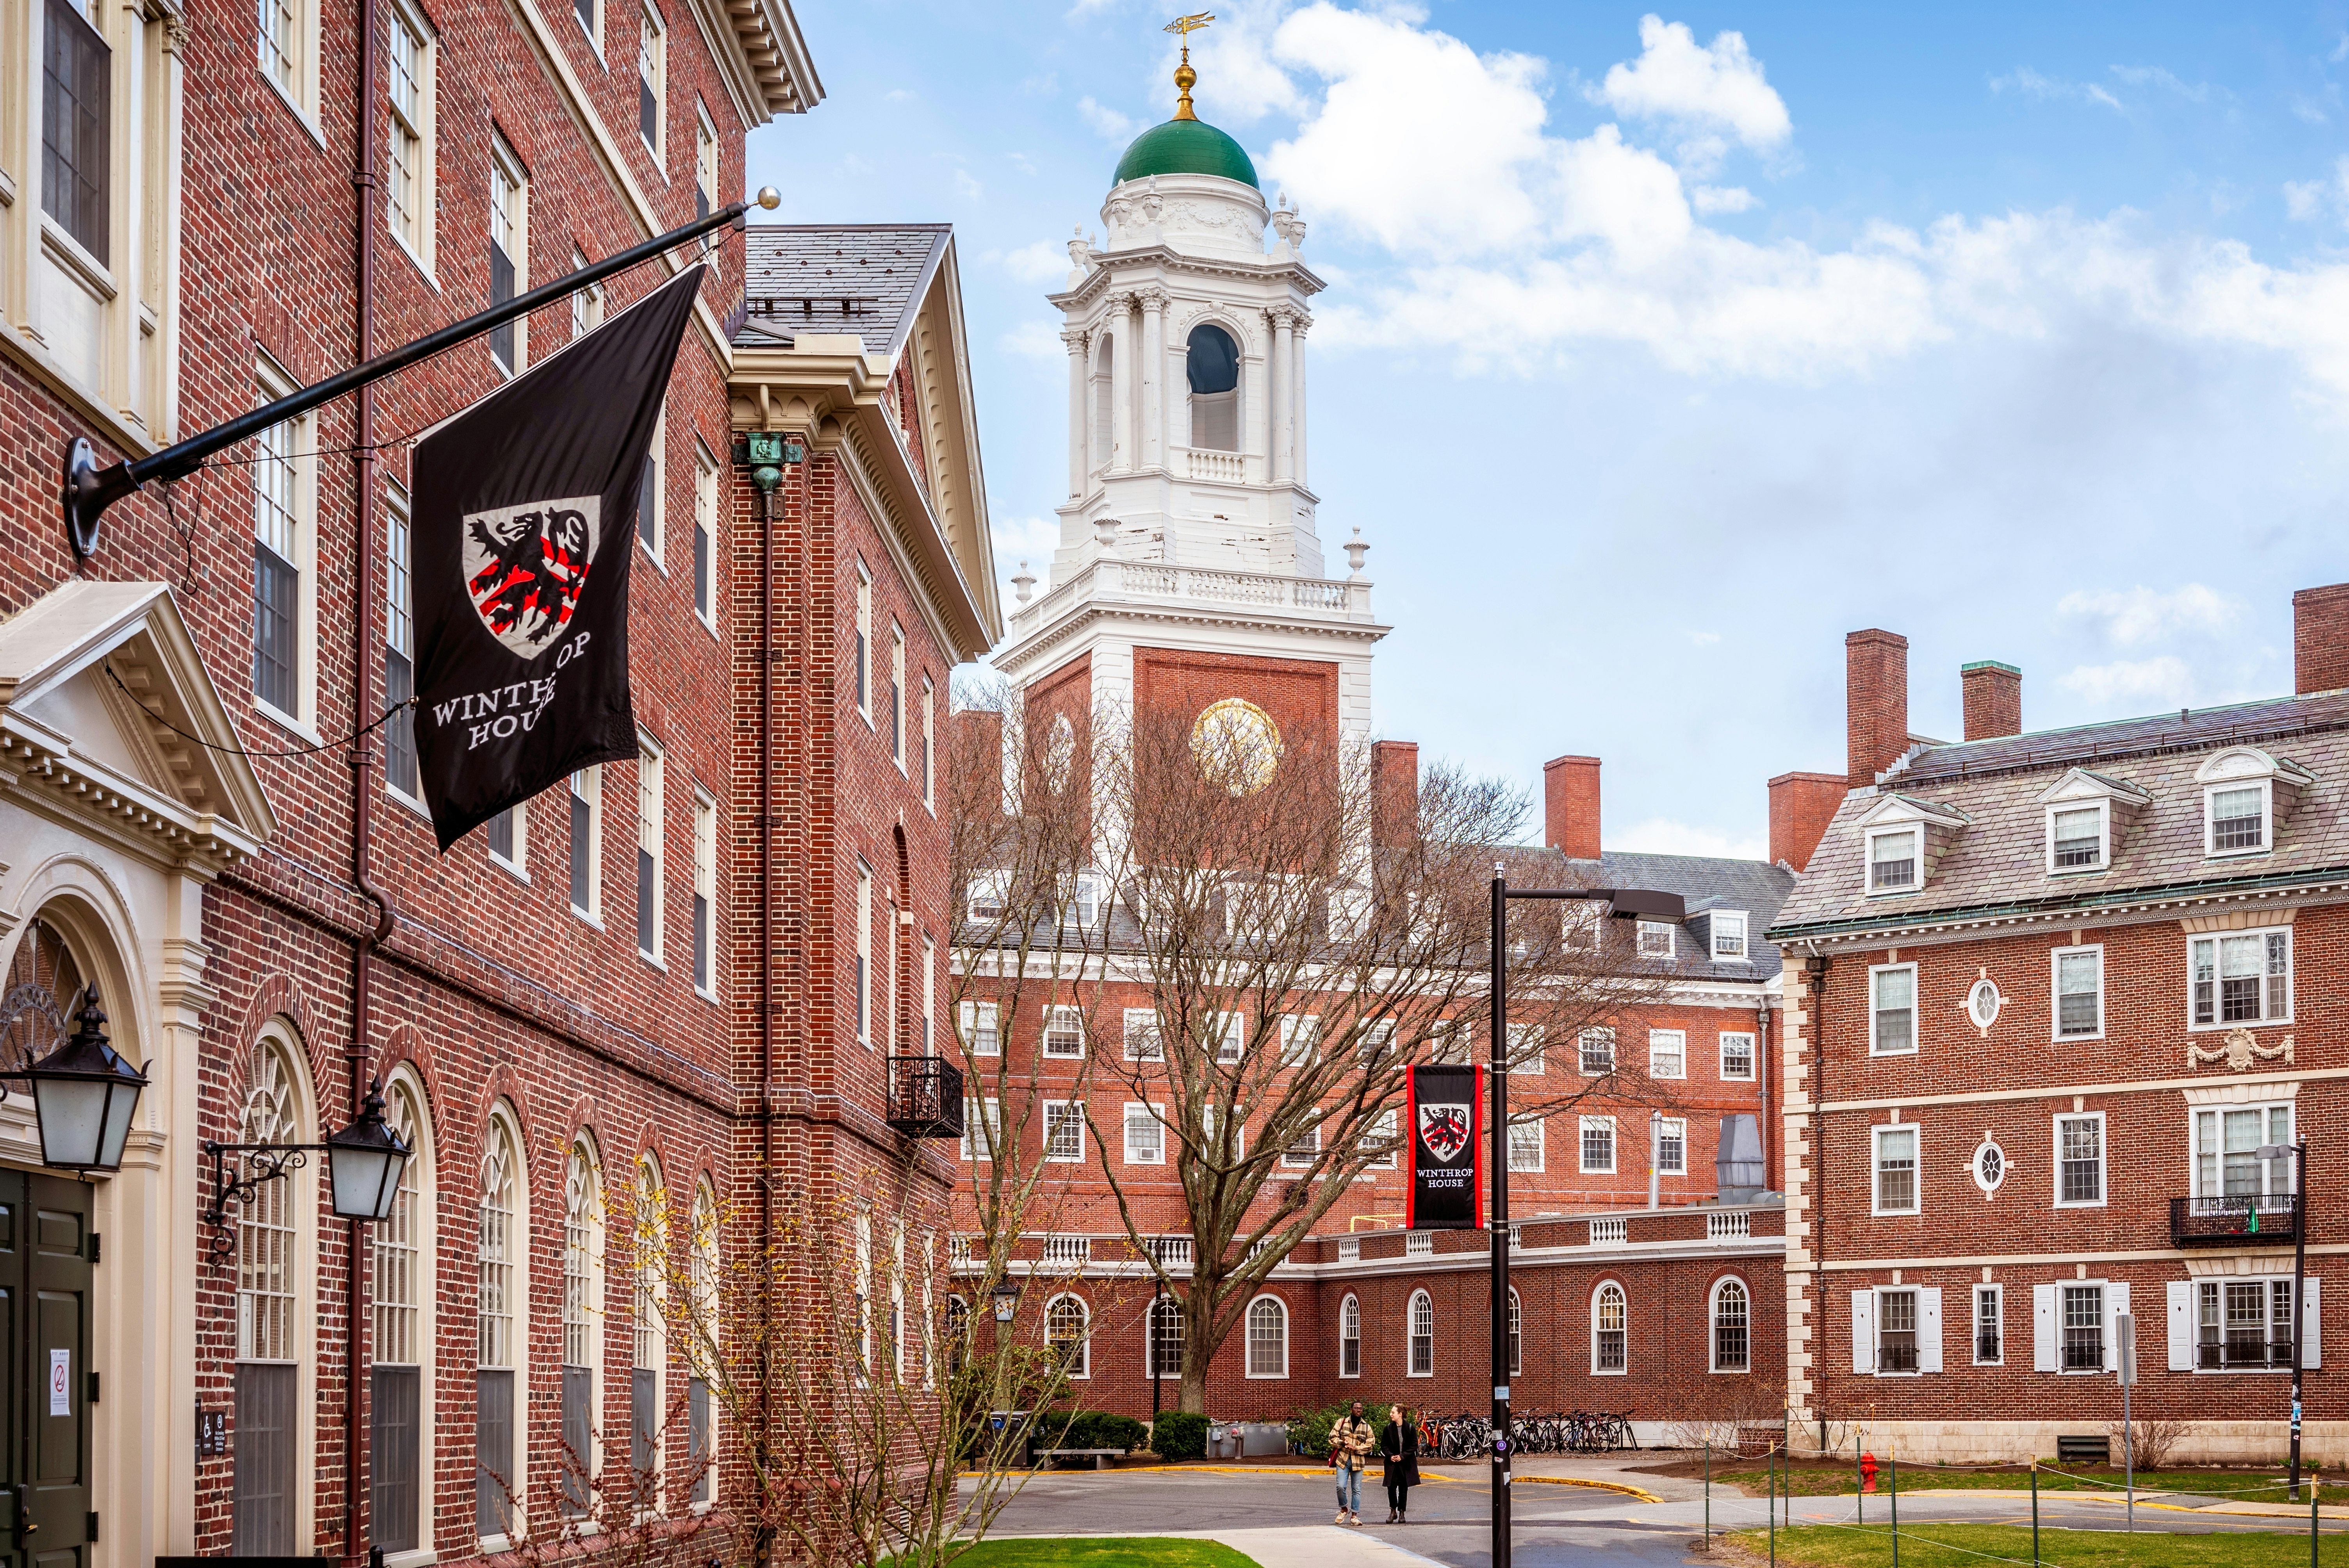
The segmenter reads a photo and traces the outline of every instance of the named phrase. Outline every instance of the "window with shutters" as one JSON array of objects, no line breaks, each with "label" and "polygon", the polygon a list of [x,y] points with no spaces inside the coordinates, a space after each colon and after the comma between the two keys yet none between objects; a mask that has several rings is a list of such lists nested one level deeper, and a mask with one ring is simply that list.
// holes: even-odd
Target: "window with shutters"
[{"label": "window with shutters", "polygon": [[430,1274],[434,1257],[430,1231],[432,1150],[417,1087],[404,1073],[395,1077],[386,1096],[385,1120],[415,1152],[404,1164],[391,1218],[376,1227],[372,1236],[371,1372],[369,1397],[369,1514],[372,1543],[385,1553],[412,1551],[419,1542],[430,1473],[423,1460],[431,1413],[424,1402],[429,1351]]},{"label": "window with shutters", "polygon": [[1628,1371],[1628,1305],[1624,1288],[1612,1281],[1601,1284],[1593,1295],[1591,1326],[1592,1342],[1591,1368],[1594,1374],[1619,1375]]},{"label": "window with shutters", "polygon": [[1744,1372],[1751,1368],[1751,1300],[1744,1284],[1735,1279],[1723,1279],[1714,1288],[1712,1304],[1712,1369],[1715,1372]]},{"label": "window with shutters", "polygon": [[1872,1132],[1874,1176],[1874,1212],[1880,1215],[1918,1213],[1919,1210],[1918,1171],[1918,1130],[1914,1125],[1893,1125],[1875,1128]]},{"label": "window with shutters", "polygon": [[2284,928],[2192,937],[2189,941],[2190,1026],[2197,1028],[2229,1028],[2236,1026],[2290,1022],[2292,1018],[2292,930]]},{"label": "window with shutters", "polygon": [[2102,1372],[2105,1368],[2104,1285],[2093,1284],[2060,1286],[2061,1319],[2061,1367],[2064,1372]]},{"label": "window with shutters", "polygon": [[1361,1370],[1361,1311],[1359,1297],[1350,1292],[1341,1302],[1339,1365],[1339,1375],[1343,1377],[1360,1377]]},{"label": "window with shutters", "polygon": [[1409,1299],[1407,1312],[1407,1375],[1413,1377],[1433,1377],[1434,1368],[1434,1313],[1431,1295],[1426,1291],[1414,1291]]},{"label": "window with shutters", "polygon": [[2104,1032],[2104,947],[2093,944],[2055,948],[2050,953],[2054,966],[2054,1037],[2060,1039],[2090,1039],[2101,1037]]},{"label": "window with shutters", "polygon": [[1917,1050],[1916,1018],[1917,965],[1907,965],[1870,966],[1868,974],[1870,991],[1869,1041],[1871,1055],[1912,1054]]},{"label": "window with shutters", "polygon": [[571,774],[567,789],[570,902],[574,913],[594,923],[600,923],[601,764]]},{"label": "window with shutters", "polygon": [[477,1533],[483,1538],[512,1537],[523,1512],[518,1330],[527,1315],[520,1265],[527,1252],[518,1143],[502,1105],[487,1124],[481,1166],[478,1207],[477,1382],[475,1514]]},{"label": "window with shutters", "polygon": [[1919,1295],[1916,1290],[1878,1290],[1875,1305],[1876,1336],[1876,1369],[1880,1375],[1919,1372]]},{"label": "window with shutters", "polygon": [[2255,1370],[2289,1368],[2292,1361],[2292,1281],[2288,1277],[2195,1281],[2196,1339],[2194,1364],[2197,1370]]},{"label": "window with shutters", "polygon": [[[491,150],[489,232],[490,306],[499,305],[515,298],[527,287],[528,188],[522,164],[502,135],[492,134]],[[493,366],[509,377],[520,370],[526,349],[526,321],[515,320],[492,328],[487,335]]]},{"label": "window with shutters", "polygon": [[601,1172],[593,1146],[583,1136],[569,1150],[565,1173],[560,1363],[562,1511],[569,1518],[586,1516],[599,1458],[595,1419],[597,1377],[602,1364],[605,1226]]},{"label": "window with shutters", "polygon": [[641,731],[637,735],[638,841],[636,854],[636,943],[639,954],[657,965],[662,962],[663,938],[664,834],[663,757],[649,735]]},{"label": "window with shutters", "polygon": [[2002,1365],[2004,1358],[2003,1319],[2003,1287],[1994,1284],[1974,1285],[1972,1295],[1972,1359],[1975,1365]]},{"label": "window with shutters", "polygon": [[2055,1201],[2057,1206],[2102,1206],[2106,1201],[2105,1147],[2105,1119],[2102,1113],[2059,1116],[2054,1120],[2055,1160],[2057,1177]]}]

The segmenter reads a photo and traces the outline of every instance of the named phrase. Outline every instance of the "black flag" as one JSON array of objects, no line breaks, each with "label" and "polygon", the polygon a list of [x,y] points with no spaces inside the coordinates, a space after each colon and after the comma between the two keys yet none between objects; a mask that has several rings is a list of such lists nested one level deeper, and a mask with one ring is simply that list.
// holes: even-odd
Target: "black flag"
[{"label": "black flag", "polygon": [[627,665],[628,582],[641,474],[679,342],[707,268],[697,264],[606,324],[440,426],[418,442],[413,459],[412,574],[418,648],[416,733],[421,786],[442,851],[474,827],[586,766],[637,756]]},{"label": "black flag", "polygon": [[1406,1190],[1406,1229],[1480,1229],[1484,1222],[1484,1068],[1468,1066],[1413,1065],[1408,1068],[1405,1110],[1408,1130],[1409,1175]]}]

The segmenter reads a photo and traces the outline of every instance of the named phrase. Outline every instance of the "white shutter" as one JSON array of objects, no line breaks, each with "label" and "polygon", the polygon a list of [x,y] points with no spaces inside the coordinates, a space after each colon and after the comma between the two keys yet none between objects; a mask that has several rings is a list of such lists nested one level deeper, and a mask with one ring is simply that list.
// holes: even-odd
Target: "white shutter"
[{"label": "white shutter", "polygon": [[2168,1368],[2173,1371],[2190,1371],[2194,1367],[2196,1338],[2195,1305],[2196,1302],[2196,1282],[2189,1280],[2167,1283],[2168,1352]]},{"label": "white shutter", "polygon": [[1940,1373],[1943,1369],[1942,1319],[1942,1290],[1939,1287],[1926,1287],[1919,1290],[1919,1369],[1920,1373]]},{"label": "white shutter", "polygon": [[1871,1289],[1852,1292],[1852,1323],[1854,1369],[1857,1374],[1872,1374],[1875,1370],[1875,1294]]},{"label": "white shutter", "polygon": [[2302,1281],[2302,1319],[2303,1347],[2301,1354],[2302,1367],[2313,1369],[2322,1367],[2320,1295],[2321,1279],[2310,1274]]},{"label": "white shutter", "polygon": [[2055,1284],[2033,1285],[2034,1371],[2060,1372],[2060,1286]]},{"label": "white shutter", "polygon": [[2129,1285],[2124,1283],[2106,1283],[2104,1287],[2103,1367],[2106,1372],[2116,1372],[2119,1366],[2118,1333],[2116,1320],[2119,1315],[2129,1313]]}]

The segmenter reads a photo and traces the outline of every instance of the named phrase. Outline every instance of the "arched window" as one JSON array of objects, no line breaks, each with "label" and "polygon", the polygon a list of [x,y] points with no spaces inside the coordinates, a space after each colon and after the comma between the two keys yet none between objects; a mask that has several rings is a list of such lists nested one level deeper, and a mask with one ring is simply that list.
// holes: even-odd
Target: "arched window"
[{"label": "arched window", "polygon": [[1521,1302],[1517,1291],[1513,1287],[1509,1290],[1507,1310],[1508,1365],[1510,1375],[1514,1377],[1523,1373],[1523,1317]]},{"label": "arched window", "polygon": [[430,1472],[422,1459],[430,1414],[421,1404],[429,1378],[431,1270],[435,1254],[429,1227],[433,1207],[429,1187],[435,1164],[429,1130],[417,1083],[404,1072],[394,1077],[386,1097],[385,1119],[415,1153],[404,1165],[391,1218],[376,1230],[373,1239],[369,1477],[372,1542],[386,1553],[410,1551],[419,1546],[420,1520],[426,1512]]},{"label": "arched window", "polygon": [[1592,1368],[1594,1373],[1619,1374],[1628,1370],[1627,1344],[1628,1315],[1625,1294],[1619,1284],[1609,1282],[1603,1284],[1594,1295],[1592,1313]]},{"label": "arched window", "polygon": [[657,1159],[647,1151],[638,1161],[634,1194],[631,1390],[631,1460],[637,1489],[636,1507],[644,1511],[658,1508],[667,1336],[665,1320],[668,1256],[667,1195]]},{"label": "arched window", "polygon": [[[316,1211],[315,1176],[307,1171],[261,1183],[253,1196],[240,1204],[236,1235],[238,1302],[233,1552],[238,1555],[286,1555],[295,1553],[298,1513],[297,1465],[302,1436],[299,1305],[311,1286],[315,1265],[306,1218]],[[239,1130],[240,1140],[250,1143],[312,1142],[309,1095],[291,1035],[273,1022],[255,1046]]]},{"label": "arched window", "polygon": [[1722,1280],[1714,1289],[1712,1312],[1712,1369],[1717,1372],[1744,1372],[1750,1369],[1750,1299],[1744,1284],[1733,1278]]},{"label": "arched window", "polygon": [[481,1537],[512,1536],[519,1518],[523,1472],[518,1451],[517,1338],[527,1315],[518,1264],[528,1253],[522,1229],[527,1211],[522,1195],[520,1161],[512,1130],[502,1107],[487,1122],[483,1141],[479,1197],[477,1336],[476,1526]]},{"label": "arched window", "polygon": [[1156,1301],[1153,1308],[1147,1351],[1151,1370],[1149,1375],[1158,1378],[1179,1377],[1181,1374],[1185,1327],[1183,1309],[1178,1300],[1164,1296]]},{"label": "arched window", "polygon": [[1288,1315],[1284,1302],[1275,1296],[1263,1295],[1251,1303],[1247,1315],[1247,1376],[1251,1378],[1286,1378],[1288,1375]]},{"label": "arched window", "polygon": [[1111,464],[1116,444],[1114,391],[1114,336],[1107,331],[1098,332],[1099,345],[1092,377],[1092,472],[1101,472]]},{"label": "arched window", "polygon": [[1414,1291],[1408,1304],[1408,1376],[1431,1377],[1433,1374],[1433,1338],[1434,1318],[1432,1298],[1426,1291]]},{"label": "arched window", "polygon": [[0,1068],[16,1069],[47,1053],[76,1027],[72,1016],[85,986],[82,970],[58,927],[36,917],[23,933],[13,954],[0,995],[7,999],[6,1010],[0,1014]]},{"label": "arched window", "polygon": [[1360,1377],[1361,1364],[1361,1313],[1358,1296],[1349,1293],[1342,1301],[1340,1315],[1340,1375],[1344,1377]]},{"label": "arched window", "polygon": [[564,1512],[573,1518],[587,1512],[591,1481],[597,1469],[597,1446],[594,1418],[603,1338],[604,1201],[601,1168],[592,1140],[584,1134],[570,1149],[565,1173],[562,1365],[562,1412]]},{"label": "arched window", "polygon": [[1045,1319],[1047,1349],[1061,1359],[1071,1379],[1090,1377],[1090,1348],[1089,1311],[1082,1299],[1071,1293],[1054,1297],[1047,1305]]},{"label": "arched window", "polygon": [[1190,418],[1190,445],[1196,449],[1226,451],[1239,450],[1238,384],[1239,355],[1237,344],[1226,329],[1211,323],[1196,326],[1188,336],[1186,357]]},{"label": "arched window", "polygon": [[717,1366],[719,1322],[719,1221],[714,1191],[706,1181],[697,1181],[690,1219],[691,1332],[688,1350],[690,1369],[688,1394],[688,1451],[691,1469],[690,1501],[698,1505],[714,1502],[716,1474],[710,1377]]}]

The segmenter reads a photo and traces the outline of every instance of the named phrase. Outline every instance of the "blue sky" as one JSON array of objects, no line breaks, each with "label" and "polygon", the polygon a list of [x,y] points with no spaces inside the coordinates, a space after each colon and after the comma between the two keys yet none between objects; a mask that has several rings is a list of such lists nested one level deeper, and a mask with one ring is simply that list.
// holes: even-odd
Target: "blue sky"
[{"label": "blue sky", "polygon": [[[1609,847],[1759,854],[1771,774],[1844,766],[1841,634],[1873,624],[1909,637],[1912,728],[1954,737],[1961,663],[1995,657],[2022,666],[2029,729],[2289,691],[2291,591],[2349,574],[2349,6],[1913,6],[1299,4],[1224,5],[1195,50],[1200,115],[1236,135],[1310,226],[1303,255],[1327,281],[1309,346],[1311,472],[1325,541],[1361,529],[1389,636],[1377,655],[1379,730],[1536,789],[1543,759],[1569,751],[1604,757]],[[778,183],[789,221],[947,220],[956,223],[1000,569],[1045,555],[1065,476],[1065,361],[1043,294],[1060,284],[1072,226],[1092,232],[1123,142],[1172,110],[1164,5],[802,2],[827,101],[753,138],[750,183]]]}]

